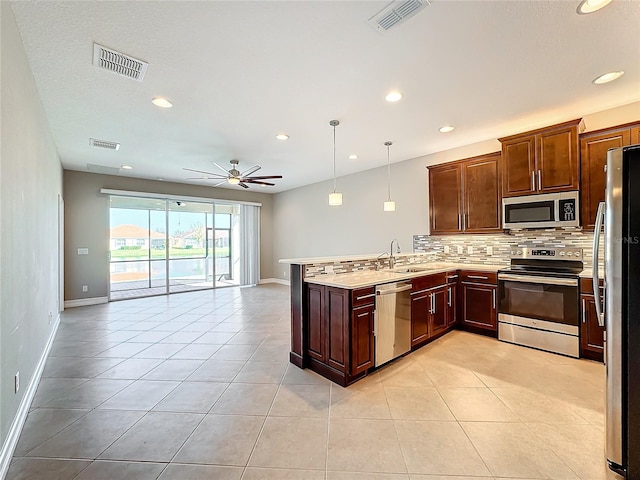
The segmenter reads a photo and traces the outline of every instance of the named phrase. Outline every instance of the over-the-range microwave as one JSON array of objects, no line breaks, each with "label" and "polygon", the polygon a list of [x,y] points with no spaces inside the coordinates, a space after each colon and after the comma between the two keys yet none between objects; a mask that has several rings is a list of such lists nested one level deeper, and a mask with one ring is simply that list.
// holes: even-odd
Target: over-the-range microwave
[{"label": "over-the-range microwave", "polygon": [[523,196],[503,198],[503,229],[534,228],[573,227],[579,226],[579,191],[570,191],[566,192]]}]

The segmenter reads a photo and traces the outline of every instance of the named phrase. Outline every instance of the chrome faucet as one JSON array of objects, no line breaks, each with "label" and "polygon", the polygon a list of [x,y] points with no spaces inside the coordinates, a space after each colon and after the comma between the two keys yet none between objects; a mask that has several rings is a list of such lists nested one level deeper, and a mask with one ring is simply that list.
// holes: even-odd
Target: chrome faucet
[{"label": "chrome faucet", "polygon": [[391,242],[390,246],[389,267],[391,269],[395,268],[396,259],[394,255],[393,244],[396,243],[396,249],[397,249],[396,253],[401,253],[399,243],[397,239],[393,239]]}]

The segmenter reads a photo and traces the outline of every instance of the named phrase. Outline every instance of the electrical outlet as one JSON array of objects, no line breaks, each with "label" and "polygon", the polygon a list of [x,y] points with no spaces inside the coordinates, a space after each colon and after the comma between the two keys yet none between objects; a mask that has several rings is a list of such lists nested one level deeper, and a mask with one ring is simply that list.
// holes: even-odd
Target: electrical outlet
[{"label": "electrical outlet", "polygon": [[287,277],[287,271],[285,271],[287,270],[283,271],[283,276],[286,277]]},{"label": "electrical outlet", "polygon": [[87,285],[83,285],[82,288],[82,292],[88,292],[88,287]]},{"label": "electrical outlet", "polygon": [[332,274],[334,273],[334,269],[333,265],[328,265],[324,267],[324,272],[327,274]]},{"label": "electrical outlet", "polygon": [[463,247],[460,245],[458,245],[457,248],[457,253],[459,254],[463,254]]},{"label": "electrical outlet", "polygon": [[487,246],[487,255],[493,255],[493,250],[492,246]]},{"label": "electrical outlet", "polygon": [[15,374],[14,381],[14,393],[18,393],[20,388],[20,373],[19,371]]},{"label": "electrical outlet", "polygon": [[469,255],[473,254],[473,250],[474,251],[472,246],[467,246],[467,252]]},{"label": "electrical outlet", "polygon": [[447,245],[445,245],[444,248],[444,253],[448,253],[446,254],[450,253],[450,247]]}]

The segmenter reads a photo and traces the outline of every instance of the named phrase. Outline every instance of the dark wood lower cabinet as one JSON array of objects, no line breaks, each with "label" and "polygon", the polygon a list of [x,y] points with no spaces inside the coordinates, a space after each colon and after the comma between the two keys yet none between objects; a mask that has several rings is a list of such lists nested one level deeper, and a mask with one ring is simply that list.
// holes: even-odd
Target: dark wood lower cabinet
[{"label": "dark wood lower cabinet", "polygon": [[497,315],[496,304],[497,286],[488,284],[462,282],[461,286],[462,292],[462,314],[461,323],[465,326],[475,329],[480,329],[494,333],[497,333]]},{"label": "dark wood lower cabinet", "polygon": [[604,353],[604,336],[605,328],[599,325],[595,305],[595,297],[592,295],[581,295],[581,327],[580,331],[581,341],[581,352],[579,356],[602,362]]},{"label": "dark wood lower cabinet", "polygon": [[447,288],[444,286],[436,289],[432,292],[432,308],[429,320],[430,337],[433,337],[442,333],[448,329],[448,320],[447,316],[448,310],[448,299]]},{"label": "dark wood lower cabinet", "polygon": [[412,347],[419,345],[427,341],[429,337],[429,322],[431,299],[431,291],[425,291],[421,292],[417,291],[411,298],[411,311]]},{"label": "dark wood lower cabinet", "polygon": [[[375,307],[374,300],[374,287],[370,287],[367,300],[362,300],[362,289],[358,290],[359,298],[350,290],[307,283],[307,312],[308,324],[307,347],[308,367],[342,386],[347,385],[366,373],[374,364],[374,340],[373,336]],[[353,303],[359,305],[354,308]]]},{"label": "dark wood lower cabinet", "polygon": [[[605,328],[599,325],[595,305],[596,298],[593,292],[593,278],[580,278],[580,307],[581,311],[580,336],[580,356],[586,358],[602,362],[604,355],[604,346]],[[603,292],[603,283],[601,280],[599,288],[599,294],[602,298]]]},{"label": "dark wood lower cabinet", "polygon": [[357,307],[353,309],[351,322],[352,326],[351,351],[351,373],[354,375],[365,372],[370,368],[374,366],[374,325],[375,305],[372,303],[364,306]]},{"label": "dark wood lower cabinet", "polygon": [[458,286],[457,282],[447,284],[447,326],[451,328],[452,327],[457,324],[457,297]]}]

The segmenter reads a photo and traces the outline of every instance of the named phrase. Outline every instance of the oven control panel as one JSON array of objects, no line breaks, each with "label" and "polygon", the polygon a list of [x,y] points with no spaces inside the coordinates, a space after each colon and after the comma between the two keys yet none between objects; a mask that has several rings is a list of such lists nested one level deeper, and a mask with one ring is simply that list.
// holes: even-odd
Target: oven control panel
[{"label": "oven control panel", "polygon": [[511,258],[536,259],[563,260],[568,260],[581,261],[583,257],[583,252],[581,248],[555,247],[513,247],[510,252]]}]

